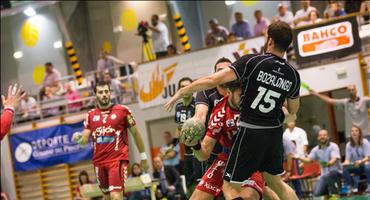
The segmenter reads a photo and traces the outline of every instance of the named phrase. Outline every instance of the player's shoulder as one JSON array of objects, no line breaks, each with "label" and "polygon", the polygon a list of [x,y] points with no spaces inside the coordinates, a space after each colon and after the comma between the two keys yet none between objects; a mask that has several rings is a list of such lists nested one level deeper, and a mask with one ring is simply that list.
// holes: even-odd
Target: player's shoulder
[{"label": "player's shoulder", "polygon": [[126,112],[131,112],[130,108],[122,104],[117,104],[113,106],[112,110],[116,110]]},{"label": "player's shoulder", "polygon": [[92,109],[90,109],[87,113],[87,115],[90,115],[95,113],[99,110],[94,108]]},{"label": "player's shoulder", "polygon": [[225,108],[227,104],[228,98],[228,96],[224,96],[226,97],[221,98],[221,100],[217,103],[215,107],[213,108],[212,113],[216,113],[220,112],[223,113],[227,112],[224,110],[226,110]]},{"label": "player's shoulder", "polygon": [[175,108],[179,108],[179,107],[183,106],[183,102],[182,101],[178,101],[175,106]]}]

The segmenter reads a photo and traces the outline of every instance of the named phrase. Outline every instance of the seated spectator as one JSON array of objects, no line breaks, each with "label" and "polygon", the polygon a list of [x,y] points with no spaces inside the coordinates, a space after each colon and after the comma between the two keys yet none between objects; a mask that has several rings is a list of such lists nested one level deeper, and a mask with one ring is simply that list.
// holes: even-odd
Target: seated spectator
[{"label": "seated spectator", "polygon": [[176,46],[172,44],[171,44],[167,46],[167,56],[171,56],[176,55],[178,54]]},{"label": "seated spectator", "polygon": [[306,162],[319,161],[321,168],[321,175],[319,181],[314,185],[313,192],[314,196],[321,196],[331,194],[338,194],[341,186],[341,182],[342,166],[340,160],[340,153],[338,145],[330,141],[328,131],[323,129],[318,132],[318,143],[320,144],[313,148],[308,157],[298,157],[299,161]]},{"label": "seated spectator", "polygon": [[81,193],[81,187],[85,184],[90,184],[94,183],[89,179],[89,177],[88,173],[84,170],[80,172],[78,177],[79,181],[77,186],[75,190],[76,191],[76,195],[75,200],[87,200],[90,198],[85,198]]},{"label": "seated spectator", "polygon": [[[148,189],[147,189],[140,191],[136,191],[132,193],[131,194],[128,199],[131,200],[149,200],[150,198],[150,190]],[[144,174],[143,173],[140,164],[136,163],[135,163],[132,165],[130,178],[131,177],[139,177]]]},{"label": "seated spectator", "polygon": [[228,43],[237,41],[237,38],[236,38],[234,33],[230,33],[227,38],[227,41]]},{"label": "seated spectator", "polygon": [[109,72],[110,76],[114,78],[116,77],[116,68],[118,68],[117,64],[118,65],[122,65],[125,64],[124,62],[118,59],[113,56],[109,55],[107,51],[102,50],[100,53],[99,58],[97,62],[97,78],[99,81],[103,80],[103,75],[105,72]]},{"label": "seated spectator", "polygon": [[[357,193],[361,174],[365,174],[366,176],[368,186],[366,192],[370,192],[370,144],[368,140],[363,138],[362,131],[358,126],[353,125],[351,131],[350,141],[346,145],[346,149],[345,160],[343,164],[344,169],[343,174],[344,179],[346,184],[350,186],[353,193]],[[355,176],[351,177],[351,174],[355,174]]]},{"label": "seated spectator", "polygon": [[24,91],[23,90],[22,95],[25,94],[25,96],[23,96],[20,102],[20,107],[21,117],[21,121],[25,121],[37,119],[40,117],[40,111],[38,110],[39,108],[37,101],[32,97],[31,97]]},{"label": "seated spectator", "polygon": [[[59,98],[53,93],[53,92],[51,87],[45,87],[45,91],[44,95],[42,99],[44,100],[42,101],[47,101]],[[59,107],[51,107],[49,108],[43,109],[43,113],[46,113],[43,115],[48,116],[54,116],[59,114]]]},{"label": "seated spectator", "polygon": [[116,79],[111,77],[109,72],[105,72],[103,77],[103,81],[109,84],[110,84],[111,93],[112,103],[116,104],[120,104],[122,102],[122,98],[121,98],[124,91],[124,88],[120,81]]},{"label": "seated spectator", "polygon": [[360,12],[364,14],[362,18],[361,16],[360,23],[360,24],[369,23],[370,21],[370,1],[363,1],[361,4],[360,8]]},{"label": "seated spectator", "polygon": [[297,25],[302,21],[308,21],[309,19],[309,13],[314,10],[318,10],[314,7],[310,6],[310,1],[308,0],[303,0],[305,1],[301,1],[301,3],[302,9],[298,10],[295,14],[294,19],[294,24]]},{"label": "seated spectator", "polygon": [[235,37],[239,39],[239,38],[244,39],[252,36],[252,34],[250,26],[248,21],[244,19],[242,13],[238,12],[237,11],[234,15],[235,19],[235,23],[232,25],[230,33],[232,33],[236,36]]},{"label": "seated spectator", "polygon": [[308,142],[307,135],[306,131],[301,128],[297,127],[296,126],[296,122],[294,121],[292,121],[287,123],[287,128],[282,135],[291,141],[292,141],[296,144],[297,156],[303,156],[307,155],[308,151]]},{"label": "seated spectator", "polygon": [[209,21],[210,30],[208,30],[208,34],[206,35],[205,42],[207,47],[217,45],[223,43],[227,41],[228,32],[226,28],[218,24],[218,20],[217,19],[213,19]]},{"label": "seated spectator", "polygon": [[64,87],[66,92],[65,96],[67,100],[68,104],[68,111],[71,112],[75,112],[81,110],[82,106],[82,102],[74,102],[81,99],[81,98],[79,94],[76,90],[72,89],[72,84],[71,82],[67,82]]},{"label": "seated spectator", "polygon": [[157,186],[156,197],[158,199],[167,198],[168,200],[172,200],[179,199],[175,196],[180,194],[180,199],[185,199],[185,195],[181,184],[181,180],[179,174],[175,168],[171,166],[164,166],[161,158],[156,156],[153,160],[154,166],[153,178],[155,179],[159,179],[160,183],[158,187]]},{"label": "seated spectator", "polygon": [[46,73],[42,83],[42,87],[44,88],[49,87],[55,94],[58,90],[62,89],[61,88],[60,82],[61,76],[60,72],[56,69],[54,67],[52,63],[51,62],[47,62],[46,64],[45,62],[45,71]]},{"label": "seated spectator", "polygon": [[164,140],[166,144],[161,146],[160,151],[160,156],[163,160],[165,166],[171,166],[176,168],[179,173],[183,172],[182,171],[180,164],[180,147],[178,143],[173,149],[173,147],[172,142],[173,138],[172,134],[170,132],[166,131],[165,133],[164,131]]},{"label": "seated spectator", "polygon": [[297,27],[307,25],[315,24],[319,22],[323,21],[323,19],[319,18],[319,15],[317,11],[315,10],[314,10],[310,12],[309,16],[309,20],[305,21],[302,21],[297,24]]},{"label": "seated spectator", "polygon": [[263,17],[262,11],[260,10],[256,10],[254,14],[256,19],[256,24],[254,26],[254,36],[259,36],[264,35],[267,30],[270,23],[268,19]]},{"label": "seated spectator", "polygon": [[329,18],[333,18],[341,16],[345,16],[346,15],[346,11],[345,13],[344,9],[340,3],[335,1],[331,1],[328,8],[324,11],[324,13],[328,13]]},{"label": "seated spectator", "polygon": [[291,26],[292,28],[294,25],[294,17],[292,12],[287,9],[289,8],[285,5],[281,3],[278,6],[278,15],[275,17],[276,19],[277,20],[285,22]]}]

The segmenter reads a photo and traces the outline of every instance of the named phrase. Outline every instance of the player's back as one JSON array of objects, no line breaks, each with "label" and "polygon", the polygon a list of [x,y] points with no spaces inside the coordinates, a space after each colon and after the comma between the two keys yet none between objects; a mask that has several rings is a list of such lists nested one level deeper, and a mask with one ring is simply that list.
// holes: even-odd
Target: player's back
[{"label": "player's back", "polygon": [[243,94],[241,100],[241,125],[252,128],[257,127],[278,127],[282,125],[283,119],[282,106],[286,98],[294,98],[298,96],[300,87],[300,80],[298,72],[283,58],[268,53],[263,55],[249,55],[245,65],[246,69],[243,79]]}]

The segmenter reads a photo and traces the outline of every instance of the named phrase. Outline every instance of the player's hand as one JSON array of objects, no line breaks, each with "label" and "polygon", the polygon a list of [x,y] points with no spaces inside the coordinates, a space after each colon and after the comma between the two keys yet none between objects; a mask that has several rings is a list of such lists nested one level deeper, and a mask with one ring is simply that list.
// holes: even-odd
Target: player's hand
[{"label": "player's hand", "polygon": [[362,164],[361,160],[356,160],[354,163],[355,166],[358,167]]},{"label": "player's hand", "polygon": [[19,85],[15,84],[14,86],[10,85],[8,88],[8,92],[7,97],[4,97],[2,94],[2,102],[5,108],[6,107],[11,107],[15,109],[17,108],[22,97],[24,97],[26,94],[21,95],[22,90],[22,86],[16,87]]},{"label": "player's hand", "polygon": [[72,137],[72,141],[76,142],[76,143],[80,144],[82,137],[82,133],[80,132],[75,132]]},{"label": "player's hand", "polygon": [[141,160],[141,163],[140,164],[144,171],[147,172],[149,168],[147,161],[148,160]]},{"label": "player's hand", "polygon": [[175,103],[176,103],[176,101],[180,99],[182,95],[181,94],[180,89],[164,106],[166,111],[169,112],[171,112],[172,108],[173,108]]}]

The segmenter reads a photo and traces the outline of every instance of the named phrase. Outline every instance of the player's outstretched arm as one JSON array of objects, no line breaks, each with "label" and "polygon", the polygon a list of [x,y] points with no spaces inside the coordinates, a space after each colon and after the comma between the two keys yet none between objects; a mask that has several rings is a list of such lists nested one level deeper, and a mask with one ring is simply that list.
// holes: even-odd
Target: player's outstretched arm
[{"label": "player's outstretched arm", "polygon": [[165,104],[165,108],[169,113],[172,109],[174,105],[179,99],[183,97],[183,95],[188,93],[192,93],[209,89],[216,87],[218,85],[232,81],[237,79],[237,77],[233,70],[230,68],[226,68],[213,74],[209,76],[203,77],[195,81],[189,85],[177,91],[175,95]]},{"label": "player's outstretched arm", "polygon": [[145,150],[144,144],[140,134],[136,126],[131,126],[133,127],[128,128],[129,131],[133,137],[136,145],[140,153],[141,161],[141,165],[146,172],[148,169],[147,156]]},{"label": "player's outstretched arm", "polygon": [[192,147],[194,155],[199,161],[204,161],[208,160],[213,149],[217,141],[217,140],[211,137],[207,136],[205,136],[200,145],[200,150],[199,148],[198,151],[196,146],[199,146],[199,145]]},{"label": "player's outstretched arm", "polygon": [[325,95],[320,94],[317,92],[311,89],[309,90],[310,94],[311,94],[318,97],[327,103],[332,104],[332,105],[335,104],[336,100]]}]

